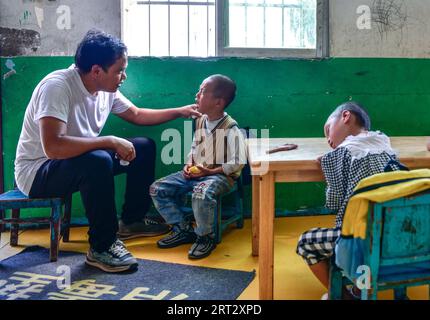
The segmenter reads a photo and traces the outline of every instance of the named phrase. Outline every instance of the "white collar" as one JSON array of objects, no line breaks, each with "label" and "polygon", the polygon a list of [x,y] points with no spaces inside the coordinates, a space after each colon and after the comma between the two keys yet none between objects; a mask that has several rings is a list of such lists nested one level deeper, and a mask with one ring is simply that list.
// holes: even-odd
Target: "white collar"
[{"label": "white collar", "polygon": [[351,135],[346,138],[338,147],[339,148],[343,147],[348,149],[352,153],[353,160],[362,158],[369,154],[375,154],[385,152],[391,155],[396,154],[394,150],[392,149],[389,137],[383,133],[379,131],[371,131],[367,132],[361,133],[355,136]]}]

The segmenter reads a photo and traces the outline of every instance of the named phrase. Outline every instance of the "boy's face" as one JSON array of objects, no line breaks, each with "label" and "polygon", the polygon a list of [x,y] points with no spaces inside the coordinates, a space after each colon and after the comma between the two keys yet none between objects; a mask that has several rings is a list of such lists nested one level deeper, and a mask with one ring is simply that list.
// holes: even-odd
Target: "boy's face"
[{"label": "boy's face", "polygon": [[341,115],[337,116],[331,116],[327,121],[324,127],[324,133],[330,147],[334,149],[338,147],[348,136],[352,134],[351,128],[348,124],[350,123],[352,114],[348,111],[344,111]]},{"label": "boy's face", "polygon": [[98,86],[100,91],[112,92],[116,92],[120,87],[127,77],[125,70],[126,70],[128,63],[127,56],[124,55],[116,61],[113,65],[108,68],[107,72],[100,67],[96,75],[97,79]]},{"label": "boy's face", "polygon": [[220,98],[215,98],[213,95],[214,82],[210,80],[206,79],[201,85],[196,95],[195,101],[198,107],[198,111],[203,114],[208,114],[206,113],[214,112],[217,108],[222,107],[220,102],[222,102]]}]

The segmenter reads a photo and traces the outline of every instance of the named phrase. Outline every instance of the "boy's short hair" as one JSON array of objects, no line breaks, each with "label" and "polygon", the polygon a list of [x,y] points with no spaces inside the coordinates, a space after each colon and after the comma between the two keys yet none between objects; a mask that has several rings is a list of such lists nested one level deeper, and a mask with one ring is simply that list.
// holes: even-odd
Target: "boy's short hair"
[{"label": "boy's short hair", "polygon": [[228,107],[235,98],[236,94],[236,86],[235,82],[228,77],[220,74],[216,74],[209,77],[208,80],[212,81],[214,83],[213,94],[215,98],[222,98],[225,102],[225,104],[224,109]]},{"label": "boy's short hair", "polygon": [[109,34],[97,29],[90,29],[78,46],[75,56],[75,65],[84,73],[88,73],[94,65],[99,65],[106,72],[118,59],[127,54],[127,47],[121,40]]},{"label": "boy's short hair", "polygon": [[342,104],[336,108],[334,112],[332,113],[330,117],[334,117],[338,118],[344,111],[348,111],[355,115],[358,123],[364,129],[369,131],[371,127],[371,121],[369,116],[366,110],[359,103],[352,101],[350,101]]}]

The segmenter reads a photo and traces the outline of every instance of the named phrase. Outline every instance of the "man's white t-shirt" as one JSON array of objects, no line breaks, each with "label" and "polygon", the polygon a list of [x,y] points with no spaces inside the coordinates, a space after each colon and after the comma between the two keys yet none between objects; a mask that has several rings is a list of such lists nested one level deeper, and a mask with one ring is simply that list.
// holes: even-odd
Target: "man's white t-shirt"
[{"label": "man's white t-shirt", "polygon": [[77,69],[72,65],[69,69],[59,70],[47,75],[38,85],[35,89],[26,110],[22,129],[17,148],[15,163],[15,179],[18,187],[24,194],[28,195],[38,170],[44,162],[48,160],[41,142],[39,120],[45,117],[53,117],[67,123],[67,135],[78,137],[97,137],[101,132],[110,113],[119,114],[125,112],[133,104],[119,92],[111,93],[99,91],[95,96],[90,94],[83,83]]}]

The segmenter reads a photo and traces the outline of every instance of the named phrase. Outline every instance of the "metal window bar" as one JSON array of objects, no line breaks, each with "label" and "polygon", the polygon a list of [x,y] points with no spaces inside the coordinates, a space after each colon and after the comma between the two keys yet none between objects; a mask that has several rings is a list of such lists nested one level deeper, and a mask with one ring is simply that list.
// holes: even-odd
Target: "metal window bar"
[{"label": "metal window bar", "polygon": [[[216,22],[222,22],[217,24],[216,29],[217,35],[216,52],[217,56],[259,57],[304,58],[302,59],[324,58],[329,56],[329,0],[316,0],[316,48],[306,49],[308,48],[292,48],[284,47],[288,44],[285,41],[285,32],[283,37],[284,43],[282,48],[273,48],[251,47],[246,46],[242,47],[234,47],[230,46],[229,31],[229,6],[242,5],[246,0],[242,0],[242,3],[229,3],[228,0],[218,0],[216,3]],[[300,5],[286,4],[283,0],[282,4],[269,4],[273,7],[283,7],[284,27],[288,14],[291,14],[292,10],[284,10],[290,8],[300,8]],[[263,5],[253,3],[248,5],[261,6]]]},{"label": "metal window bar", "polygon": [[248,33],[248,7],[247,2],[249,1],[245,0],[245,44],[247,47],[248,43],[248,35],[247,37]]},{"label": "metal window bar", "polygon": [[187,3],[187,54],[189,57],[190,53],[190,7]]},{"label": "metal window bar", "polygon": [[206,18],[207,26],[207,31],[206,36],[207,34],[206,51],[206,56],[209,56],[209,34],[210,36],[209,28],[210,30],[209,23],[209,19],[210,21],[209,14],[209,6],[206,6],[206,11],[207,17],[206,15],[207,20]]},{"label": "metal window bar", "polygon": [[300,23],[300,46],[303,47],[304,47],[304,15],[304,10],[302,6],[300,9],[300,16],[301,14]]},{"label": "metal window bar", "polygon": [[[282,30],[281,37],[282,35],[281,44],[283,48],[285,45],[285,16],[284,18],[285,14],[285,7],[282,7]],[[282,0],[282,4],[283,6],[285,5],[284,1],[286,0]]]},{"label": "metal window bar", "polygon": [[170,56],[171,50],[170,51],[171,43],[171,30],[170,32],[171,28],[170,13],[170,5],[168,5],[168,41],[167,39],[168,43],[168,56]]},{"label": "metal window bar", "polygon": [[264,0],[263,3],[264,7],[263,8],[263,47],[267,46],[266,45],[266,8],[267,8],[266,4],[266,0]]},{"label": "metal window bar", "polygon": [[148,9],[148,40],[148,44],[149,56],[151,56],[151,7],[149,4]]},{"label": "metal window bar", "polygon": [[[282,4],[278,4],[268,3],[264,0],[260,3],[250,3],[246,0],[241,3],[232,3],[228,6],[244,7],[245,11],[245,46],[249,45],[248,44],[248,27],[247,9],[250,7],[258,7],[263,8],[263,48],[266,44],[266,8],[282,8],[282,45],[284,48],[285,42],[284,43],[285,34],[285,9],[299,9],[301,14],[300,27],[300,44],[303,48],[304,44],[304,26],[303,22],[304,18],[304,9],[303,5],[297,4],[285,4],[284,0],[282,2]],[[290,11],[291,18],[293,15],[292,11]]]},{"label": "metal window bar", "polygon": [[190,54],[190,6],[206,6],[207,10],[207,50],[207,56],[209,56],[209,37],[210,33],[209,28],[209,6],[215,6],[215,0],[206,0],[206,2],[176,1],[169,1],[171,0],[163,1],[153,1],[149,0],[147,1],[137,1],[136,4],[139,5],[148,5],[148,26],[149,34],[148,38],[149,44],[149,55],[151,55],[151,5],[167,5],[168,7],[168,54],[170,57],[171,47],[171,28],[170,9],[172,5],[187,6],[187,51],[188,57]]}]

